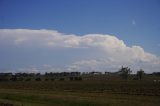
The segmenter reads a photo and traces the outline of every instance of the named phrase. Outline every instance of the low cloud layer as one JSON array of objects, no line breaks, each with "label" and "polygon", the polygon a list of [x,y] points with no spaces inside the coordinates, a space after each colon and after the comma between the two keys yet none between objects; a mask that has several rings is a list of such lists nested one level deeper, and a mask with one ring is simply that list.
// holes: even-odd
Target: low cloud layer
[{"label": "low cloud layer", "polygon": [[[144,51],[142,47],[134,45],[131,47],[127,46],[123,41],[114,36],[102,34],[90,34],[79,36],[72,34],[66,34],[53,30],[47,30],[41,29],[43,30],[20,29],[0,29],[0,53],[1,51],[0,57],[2,58],[0,61],[1,65],[0,70],[7,69],[7,65],[12,67],[12,68],[23,71],[27,70],[26,67],[31,65],[35,65],[35,67],[29,68],[40,72],[47,71],[105,71],[117,71],[122,65],[131,67],[135,71],[141,68],[147,72],[160,71],[160,58],[153,54]],[[21,66],[25,69],[20,69]]]}]

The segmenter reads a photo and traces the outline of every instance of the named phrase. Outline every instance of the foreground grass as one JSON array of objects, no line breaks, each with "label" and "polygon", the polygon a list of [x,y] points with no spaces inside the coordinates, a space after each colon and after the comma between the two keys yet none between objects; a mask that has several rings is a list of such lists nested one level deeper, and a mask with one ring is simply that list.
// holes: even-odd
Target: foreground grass
[{"label": "foreground grass", "polygon": [[160,102],[160,83],[154,83],[153,80],[136,81],[110,80],[85,80],[83,81],[33,81],[25,82],[27,81],[4,82],[0,82],[0,103],[7,103],[14,104],[14,106],[159,106]]},{"label": "foreground grass", "polygon": [[118,93],[124,94],[139,95],[157,96],[160,96],[160,83],[155,83],[152,81],[106,81],[104,80],[100,81],[96,81],[90,80],[92,81],[52,81],[41,81],[37,82],[33,81],[27,82],[23,81],[11,82],[10,81],[6,82],[0,82],[0,89],[10,89],[27,90],[38,90],[55,91],[66,91],[83,92],[101,92]]},{"label": "foreground grass", "polygon": [[159,106],[160,102],[160,98],[157,96],[150,96],[138,95],[140,96],[134,95],[119,94],[101,93],[90,93],[84,92],[86,93],[81,92],[55,91],[44,91],[24,90],[6,89],[0,89],[0,102],[9,102],[14,104],[18,106]]}]

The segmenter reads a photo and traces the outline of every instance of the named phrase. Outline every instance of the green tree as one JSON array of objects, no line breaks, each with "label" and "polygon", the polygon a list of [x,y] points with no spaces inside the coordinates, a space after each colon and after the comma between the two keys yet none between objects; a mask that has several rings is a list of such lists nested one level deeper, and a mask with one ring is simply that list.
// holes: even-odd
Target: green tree
[{"label": "green tree", "polygon": [[140,80],[141,80],[143,75],[144,75],[144,72],[141,68],[138,72],[137,70],[137,75]]},{"label": "green tree", "polygon": [[124,79],[128,79],[128,77],[132,71],[131,70],[130,68],[126,67],[121,66],[123,67],[119,70],[118,74],[119,73],[123,80]]}]

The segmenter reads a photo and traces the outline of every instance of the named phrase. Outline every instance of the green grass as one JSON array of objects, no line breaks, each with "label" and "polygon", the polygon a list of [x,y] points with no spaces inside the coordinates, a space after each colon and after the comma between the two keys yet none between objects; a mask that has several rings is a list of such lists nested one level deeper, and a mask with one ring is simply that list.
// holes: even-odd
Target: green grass
[{"label": "green grass", "polygon": [[46,81],[42,81],[36,82],[32,81],[28,82],[20,82],[22,81],[16,82],[0,82],[0,89],[10,89],[29,90],[27,89],[34,90],[39,90],[64,91],[72,91],[77,92],[75,91],[86,92],[107,92],[120,93],[136,95],[151,95],[160,96],[160,83],[155,83],[152,81],[121,81],[123,80],[117,81],[108,81],[102,80],[104,81],[99,80],[101,81],[52,81],[54,82]]},{"label": "green grass", "polygon": [[53,91],[42,91],[24,90],[7,90],[1,89],[0,92],[0,99],[2,100],[6,100],[16,104],[19,104],[19,106],[23,104],[23,106],[158,106],[160,102],[160,98],[156,96],[147,96],[139,95],[141,96],[133,95],[119,94],[101,93],[89,93],[73,92],[69,92],[61,91],[57,92]]},{"label": "green grass", "polygon": [[[148,80],[150,79],[139,81],[135,80],[137,81],[130,80],[126,81],[122,80],[105,80],[105,77],[101,80],[95,80],[95,79],[79,81],[26,81],[19,81],[11,82],[13,81],[4,82],[0,82],[0,103],[8,103],[15,104],[15,106],[159,106],[160,102],[160,83],[154,83],[153,80]],[[98,78],[96,75],[96,79],[101,79]]]}]

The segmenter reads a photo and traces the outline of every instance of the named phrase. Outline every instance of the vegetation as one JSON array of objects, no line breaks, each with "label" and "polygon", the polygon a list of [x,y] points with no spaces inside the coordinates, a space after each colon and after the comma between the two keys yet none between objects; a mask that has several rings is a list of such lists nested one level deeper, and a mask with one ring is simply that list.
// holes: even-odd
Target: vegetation
[{"label": "vegetation", "polygon": [[141,68],[138,72],[137,70],[137,75],[139,78],[141,80],[144,73],[144,72]]},{"label": "vegetation", "polygon": [[83,73],[77,72],[47,73],[43,74],[37,73],[39,74],[31,73],[14,73],[16,74],[8,73],[0,73],[0,106],[159,106],[160,102],[160,75],[157,71],[151,74],[144,74],[144,71],[142,70],[137,71],[137,74],[131,74],[131,69],[127,67],[123,67],[117,72],[112,73],[110,72],[105,72],[104,74],[99,72],[93,72]]},{"label": "vegetation", "polygon": [[122,67],[118,73],[121,75],[122,79],[128,79],[128,77],[132,71],[129,69],[131,68],[125,67],[122,66]]}]

